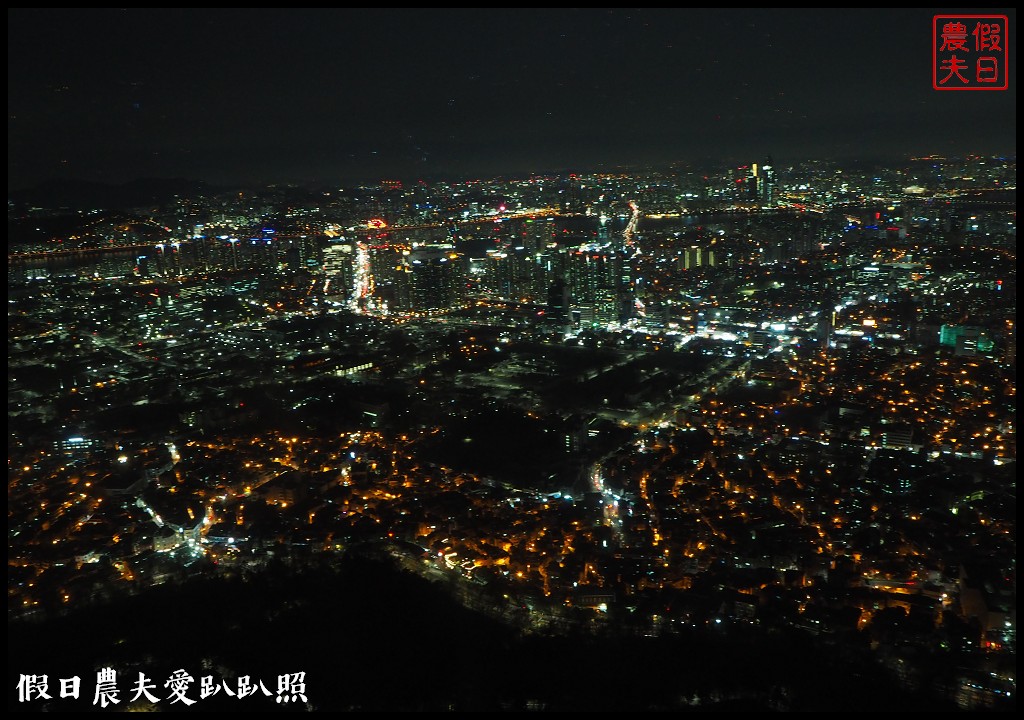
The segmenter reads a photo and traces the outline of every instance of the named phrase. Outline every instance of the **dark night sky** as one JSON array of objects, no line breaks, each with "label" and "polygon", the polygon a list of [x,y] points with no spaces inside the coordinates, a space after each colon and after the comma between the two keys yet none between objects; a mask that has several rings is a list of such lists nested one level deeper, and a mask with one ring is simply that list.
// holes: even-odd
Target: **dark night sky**
[{"label": "dark night sky", "polygon": [[942,10],[453,10],[263,10],[129,9],[39,10],[8,10],[9,190],[57,177],[119,182],[139,177],[179,177],[216,182],[268,182],[516,172],[772,156],[779,162],[812,157],[879,159],[922,153],[1016,154],[1015,11],[972,10],[1010,15],[1010,90],[1003,92],[935,92],[931,85],[931,18]]}]

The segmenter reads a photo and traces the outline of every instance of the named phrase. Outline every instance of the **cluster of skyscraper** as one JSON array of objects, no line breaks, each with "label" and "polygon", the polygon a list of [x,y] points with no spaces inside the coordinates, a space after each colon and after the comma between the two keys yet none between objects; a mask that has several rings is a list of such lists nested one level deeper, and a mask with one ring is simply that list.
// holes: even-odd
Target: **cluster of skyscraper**
[{"label": "cluster of skyscraper", "polygon": [[[605,324],[626,321],[633,312],[636,281],[633,271],[636,250],[613,238],[604,242],[562,246],[512,245],[490,250],[481,258],[467,258],[450,245],[407,247],[401,245],[329,244],[323,255],[329,297],[370,310],[387,308],[389,312],[431,313],[452,309],[464,303],[468,290],[476,290],[494,299],[543,305],[550,320],[588,324]],[[686,252],[686,267],[702,263],[701,250]],[[708,265],[711,253],[704,253],[703,262]]]},{"label": "cluster of skyscraper", "polygon": [[755,163],[751,165],[750,173],[746,180],[747,195],[749,199],[765,206],[772,206],[776,200],[776,179],[771,157],[769,156],[767,162],[760,166]]},{"label": "cluster of skyscraper", "polygon": [[324,250],[324,286],[327,297],[366,311],[430,314],[461,306],[465,295],[465,277],[461,257],[451,245],[409,247],[398,244],[370,245],[366,243],[332,242]]}]

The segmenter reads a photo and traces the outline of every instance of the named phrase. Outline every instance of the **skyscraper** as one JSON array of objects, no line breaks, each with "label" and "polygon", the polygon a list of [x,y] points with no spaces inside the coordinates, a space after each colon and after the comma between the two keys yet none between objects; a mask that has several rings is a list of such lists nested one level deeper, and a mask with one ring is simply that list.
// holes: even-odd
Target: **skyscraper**
[{"label": "skyscraper", "polygon": [[759,198],[763,205],[769,207],[774,206],[777,201],[776,186],[776,177],[771,156],[769,156],[766,162],[762,167],[762,180],[760,190]]},{"label": "skyscraper", "polygon": [[699,267],[712,267],[716,265],[715,252],[709,249],[694,245],[684,251],[682,264],[683,268],[687,270]]},{"label": "skyscraper", "polygon": [[555,322],[564,323],[568,320],[568,314],[570,303],[569,294],[569,290],[563,278],[556,278],[548,289],[547,296],[547,312],[550,319]]},{"label": "skyscraper", "polygon": [[361,274],[360,280],[363,284],[360,294],[359,302],[381,307],[404,310],[409,308],[408,285],[402,247],[397,245],[368,245],[360,244],[357,255],[365,258],[361,264],[357,257],[357,274]]},{"label": "skyscraper", "polygon": [[627,294],[622,287],[622,276],[623,256],[619,253],[602,250],[593,250],[582,248],[571,253],[569,260],[569,285],[573,310],[578,312],[582,322],[588,324],[606,324],[621,321],[623,313],[623,304]]},{"label": "skyscraper", "polygon": [[346,302],[353,296],[355,285],[354,247],[351,243],[343,242],[329,242],[324,251],[324,282],[327,296],[338,298],[341,302]]},{"label": "skyscraper", "polygon": [[420,313],[429,313],[448,310],[460,304],[462,299],[463,276],[459,255],[445,248],[416,248],[406,257],[405,274],[409,289],[409,310]]},{"label": "skyscraper", "polygon": [[760,166],[756,163],[752,164],[745,186],[746,190],[746,199],[755,201],[760,205],[766,207],[774,206],[777,200],[776,183],[776,177],[771,156],[769,156],[766,162]]}]

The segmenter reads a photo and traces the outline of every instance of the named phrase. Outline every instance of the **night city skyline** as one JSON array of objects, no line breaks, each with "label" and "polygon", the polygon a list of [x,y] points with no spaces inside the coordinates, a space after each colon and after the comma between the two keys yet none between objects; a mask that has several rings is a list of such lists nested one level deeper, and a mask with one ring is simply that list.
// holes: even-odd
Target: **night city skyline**
[{"label": "night city skyline", "polygon": [[8,312],[8,704],[12,711],[389,711],[846,712],[1015,711],[1016,705],[1016,139],[1015,10],[382,10],[9,9]]}]

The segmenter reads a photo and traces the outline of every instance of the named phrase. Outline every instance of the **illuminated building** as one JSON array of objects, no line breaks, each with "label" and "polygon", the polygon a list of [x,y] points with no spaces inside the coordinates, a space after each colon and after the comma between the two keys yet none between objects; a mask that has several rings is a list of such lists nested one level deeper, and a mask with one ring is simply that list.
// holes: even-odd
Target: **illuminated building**
[{"label": "illuminated building", "polygon": [[237,270],[239,266],[238,263],[238,251],[237,246],[239,242],[237,238],[229,238],[228,241],[231,247],[231,263],[232,269]]},{"label": "illuminated building", "polygon": [[716,263],[714,251],[697,246],[692,246],[685,250],[682,260],[682,268],[687,270],[698,267],[714,267]]},{"label": "illuminated building", "polygon": [[971,356],[991,352],[994,346],[992,341],[984,330],[980,328],[967,326],[943,325],[940,330],[940,345],[953,348],[956,356]]},{"label": "illuminated building", "polygon": [[752,164],[745,183],[745,199],[755,201],[763,206],[773,206],[776,201],[776,179],[771,157],[769,156],[767,162],[760,166],[756,163]]},{"label": "illuminated building", "polygon": [[759,198],[764,206],[773,206],[776,202],[776,179],[771,157],[769,156],[766,163],[762,166],[762,180],[760,190]]},{"label": "illuminated building", "polygon": [[330,242],[324,250],[324,280],[327,295],[346,301],[352,296],[355,286],[355,258],[353,244],[346,242]]},{"label": "illuminated building", "polygon": [[[921,445],[915,445],[913,435],[913,428],[905,425],[887,425],[882,433],[882,446],[889,448],[908,449],[913,448],[920,449]],[[903,492],[909,491],[909,481],[907,477],[901,474],[899,480]]]},{"label": "illuminated building", "polygon": [[1004,361],[1008,364],[1015,364],[1016,328],[1015,323],[1011,321],[1007,321],[1008,330],[1005,341],[1006,345],[1004,355]]},{"label": "illuminated building", "polygon": [[759,173],[759,167],[757,163],[752,164],[744,185],[745,190],[743,199],[755,201],[760,199],[762,186],[764,180],[763,176]]},{"label": "illuminated building", "polygon": [[79,436],[74,436],[55,442],[54,445],[56,450],[69,454],[80,453],[91,449],[97,445],[96,441],[92,439]]},{"label": "illuminated building", "polygon": [[248,250],[252,257],[251,261],[255,266],[269,270],[276,270],[278,265],[277,253],[279,244],[273,236],[273,231],[264,229],[259,237],[250,238]]},{"label": "illuminated building", "polygon": [[[275,241],[279,246],[284,248],[284,254],[286,267],[293,272],[297,272],[301,270],[314,271],[322,265],[320,246],[315,237],[304,234],[299,235],[279,236]],[[269,238],[273,230],[263,230],[264,238]]]},{"label": "illuminated building", "polygon": [[415,248],[405,259],[403,278],[408,287],[408,305],[404,308],[400,302],[399,307],[419,313],[428,313],[448,310],[460,304],[462,297],[463,276],[459,256],[446,248]]},{"label": "illuminated building", "polygon": [[569,285],[573,312],[578,313],[581,323],[602,325],[617,322],[621,319],[623,303],[627,294],[621,288],[623,259],[620,254],[603,250],[589,250],[584,248],[570,253],[569,264]]},{"label": "illuminated building", "polygon": [[139,255],[136,260],[137,274],[143,278],[147,278],[151,276],[151,262],[148,255]]},{"label": "illuminated building", "polygon": [[360,245],[359,257],[365,256],[365,262],[360,259],[357,263],[357,270],[360,280],[359,297],[368,302],[371,294],[375,302],[385,303],[389,308],[407,308],[409,304],[403,259],[402,247],[393,245],[374,245],[365,247]]},{"label": "illuminated building", "polygon": [[514,273],[512,269],[515,259],[510,259],[507,253],[495,250],[488,250],[484,268],[484,287],[499,298],[507,299],[513,297]]},{"label": "illuminated building", "polygon": [[496,251],[488,251],[484,276],[485,288],[502,299],[519,300],[540,295],[539,288],[546,288],[547,283],[542,258],[531,256],[524,247],[514,247],[502,252]]}]

